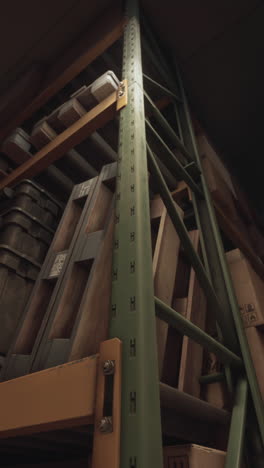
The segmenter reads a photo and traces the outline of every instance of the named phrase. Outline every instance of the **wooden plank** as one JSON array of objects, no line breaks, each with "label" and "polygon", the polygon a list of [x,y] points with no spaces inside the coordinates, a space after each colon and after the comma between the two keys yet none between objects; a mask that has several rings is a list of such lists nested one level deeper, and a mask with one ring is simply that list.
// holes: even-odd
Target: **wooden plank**
[{"label": "wooden plank", "polygon": [[[119,468],[120,458],[120,443],[121,421],[121,358],[122,344],[119,339],[115,338],[101,343],[100,348],[100,352],[98,362],[98,375],[97,392],[95,410],[95,420],[93,446],[92,457],[92,468],[101,468],[105,466],[112,468]],[[105,399],[110,396],[106,394],[107,388],[106,380],[112,376],[105,376],[103,372],[103,367],[106,360],[113,360],[115,365],[113,377],[112,415],[105,414],[104,409]],[[100,431],[100,424],[104,416],[112,417],[112,431],[107,433]]]},{"label": "wooden plank", "polygon": [[106,50],[122,36],[124,27],[126,23],[126,19],[122,17],[119,9],[111,6],[108,11],[97,21],[89,28],[89,32],[81,38],[79,42],[72,47],[67,49],[66,53],[61,59],[56,61],[55,65],[51,69],[47,78],[35,98],[19,112],[12,114],[12,118],[0,129],[0,141],[49,100],[53,96]]},{"label": "wooden plank", "polygon": [[113,119],[116,113],[117,98],[117,93],[114,92],[108,97],[88,112],[76,122],[50,142],[44,148],[37,152],[35,156],[20,166],[15,170],[6,178],[0,182],[0,190],[7,186],[13,185],[22,179],[32,177],[39,173],[61,157],[74,146],[80,143],[92,133],[110,120]]},{"label": "wooden plank", "polygon": [[98,356],[93,356],[79,361],[70,363],[1,383],[0,388],[0,410],[1,414],[0,427],[0,438],[10,437],[62,428],[77,425],[92,424],[94,419],[94,412]]},{"label": "wooden plank", "polygon": [[[186,392],[196,397],[200,397],[200,389],[199,378],[202,372],[203,356],[203,348],[197,343],[186,336],[184,336],[183,341],[178,386],[179,390]],[[192,267],[190,275],[186,314],[185,317],[201,329],[205,329],[206,307],[206,301],[205,296],[196,276],[194,269]],[[199,231],[191,231],[190,236],[197,253],[199,250]]]},{"label": "wooden plank", "polygon": [[69,360],[74,360],[98,351],[98,347],[101,341],[105,340],[107,337],[109,323],[111,291],[111,283],[112,253],[114,226],[114,216],[112,216],[103,239],[101,249],[97,257],[94,262],[94,271],[91,271],[91,276],[89,279],[80,308],[79,315],[80,317],[75,327],[72,338],[72,345],[69,357]]},{"label": "wooden plank", "polygon": [[[180,244],[180,240],[164,205],[163,206],[153,258],[153,265],[154,287],[155,295],[165,303],[171,306],[176,271]],[[165,322],[157,318],[156,320],[157,330],[157,339],[159,366],[160,377],[162,375],[164,358],[166,346],[168,330],[168,324]],[[158,209],[160,206],[160,199],[158,199],[153,201],[151,211],[153,212],[158,211],[154,204],[158,204]],[[182,210],[178,207],[179,214],[183,216]]]}]

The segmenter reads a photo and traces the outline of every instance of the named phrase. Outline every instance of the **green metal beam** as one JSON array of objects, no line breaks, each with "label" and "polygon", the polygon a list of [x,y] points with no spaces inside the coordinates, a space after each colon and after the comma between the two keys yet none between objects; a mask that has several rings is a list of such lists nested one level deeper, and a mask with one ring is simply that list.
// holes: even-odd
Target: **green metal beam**
[{"label": "green metal beam", "polygon": [[225,374],[221,372],[217,373],[214,373],[206,375],[202,375],[199,379],[199,383],[202,384],[209,384],[222,381],[225,381]]},{"label": "green metal beam", "polygon": [[183,316],[179,313],[164,303],[156,297],[155,298],[156,314],[159,318],[175,328],[184,335],[185,335],[192,339],[217,356],[222,363],[233,366],[237,368],[243,368],[243,363],[241,358],[236,355],[201,329],[188,320]]},{"label": "green metal beam", "polygon": [[[173,223],[181,241],[187,257],[188,257],[196,273],[198,281],[203,289],[208,301],[209,309],[221,327],[224,339],[229,340],[229,341],[233,338],[232,334],[233,330],[229,328],[224,320],[225,318],[222,309],[209,278],[201,261],[194,248],[184,224],[177,211],[175,203],[160,171],[149,145],[147,145],[149,166],[153,178]],[[236,337],[234,334],[234,340]]]},{"label": "green metal beam", "polygon": [[[264,445],[264,406],[250,352],[236,296],[225,256],[221,237],[216,219],[211,197],[205,178],[202,176],[202,184],[205,197],[205,201],[200,200],[200,211],[204,220],[203,227],[207,246],[209,246],[213,265],[215,269],[213,273],[215,281],[214,283],[217,294],[221,298],[223,305],[223,310],[229,323],[230,330],[235,326],[236,334],[235,341],[225,341],[226,345],[235,352],[241,352],[252,397],[263,445]],[[199,156],[192,127],[187,101],[181,80],[179,75],[179,81],[183,103],[183,107],[186,115],[194,157],[199,167],[201,167]],[[211,231],[210,238],[206,238],[207,237]]]},{"label": "green metal beam", "polygon": [[246,378],[240,378],[238,381],[236,391],[234,404],[233,406],[229,438],[227,452],[225,464],[225,468],[240,468],[242,460],[243,454],[244,448],[243,450],[246,419],[247,406],[248,388],[248,384]]},{"label": "green metal beam", "polygon": [[143,94],[140,33],[137,2],[130,0],[128,4],[128,23],[125,28],[123,59],[123,78],[128,78],[128,104],[120,113],[119,141],[115,216],[116,224],[114,237],[112,291],[112,313],[110,327],[110,336],[121,338],[123,345],[121,439],[121,453],[120,468],[163,468],[159,389],[159,381],[156,336],[156,325],[153,283],[148,180],[145,128],[144,98]]},{"label": "green metal beam", "polygon": [[159,110],[146,92],[144,90],[144,95],[151,109],[153,115],[157,121],[161,126],[171,140],[179,150],[186,159],[189,162],[194,161],[177,135],[168,122]]},{"label": "green metal beam", "polygon": [[167,159],[162,152],[159,155],[159,157],[166,166],[176,173],[177,176],[182,178],[196,194],[202,197],[202,193],[200,189],[189,174],[184,167],[177,158],[157,132],[150,123],[148,119],[146,119],[146,124],[152,133],[166,151],[167,155]]},{"label": "green metal beam", "polygon": [[159,89],[165,94],[170,97],[171,97],[175,100],[179,102],[181,102],[180,98],[175,94],[165,87],[151,78],[147,74],[143,73],[143,76],[147,82],[151,83],[151,84]]}]

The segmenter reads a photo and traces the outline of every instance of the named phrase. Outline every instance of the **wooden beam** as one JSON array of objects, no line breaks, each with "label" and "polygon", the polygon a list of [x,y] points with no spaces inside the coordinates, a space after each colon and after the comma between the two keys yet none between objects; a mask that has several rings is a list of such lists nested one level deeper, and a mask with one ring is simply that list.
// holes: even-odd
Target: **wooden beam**
[{"label": "wooden beam", "polygon": [[115,117],[118,102],[120,107],[119,99],[120,100],[125,106],[127,101],[126,96],[126,92],[119,98],[116,92],[114,92],[100,103],[88,112],[76,122],[59,135],[42,149],[36,153],[34,157],[24,163],[13,171],[13,172],[0,182],[0,190],[7,186],[11,186],[25,178],[30,178],[36,175],[60,158],[68,151],[88,137],[92,133],[99,128]]},{"label": "wooden beam", "polygon": [[2,438],[64,428],[79,425],[92,424],[94,419],[94,413],[98,355],[94,356],[24,376],[19,378],[4,382],[0,384],[0,439]]},{"label": "wooden beam", "polygon": [[93,26],[89,28],[89,32],[84,36],[59,59],[51,70],[41,89],[34,99],[19,112],[12,117],[0,130],[0,141],[2,141],[14,128],[18,126],[42,106],[53,96],[68,83],[72,80],[83,70],[122,36],[124,27],[127,21],[122,15],[119,8],[115,8],[111,7],[99,20],[95,22]]}]

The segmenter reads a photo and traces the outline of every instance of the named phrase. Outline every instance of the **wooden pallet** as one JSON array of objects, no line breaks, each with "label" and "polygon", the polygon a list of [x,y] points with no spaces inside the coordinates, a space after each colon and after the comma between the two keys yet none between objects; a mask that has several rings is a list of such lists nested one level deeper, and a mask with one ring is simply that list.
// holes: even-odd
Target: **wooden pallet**
[{"label": "wooden pallet", "polygon": [[[88,234],[84,231],[76,244],[76,248],[73,253],[66,272],[55,300],[48,308],[49,319],[44,331],[40,330],[41,342],[34,358],[32,369],[34,371],[50,367],[87,356],[93,355],[98,351],[100,343],[107,337],[109,313],[111,281],[111,268],[113,233],[113,215],[112,215],[105,230],[96,231]],[[105,205],[105,210],[109,210],[112,195],[109,191]],[[89,228],[89,219],[85,227]]]},{"label": "wooden pallet", "polygon": [[[165,207],[160,197],[152,201],[151,208],[152,237],[153,247],[153,267],[154,289],[155,295],[165,303],[171,305],[172,298],[180,245],[180,241],[176,231]],[[161,377],[163,370],[163,365],[168,333],[168,323],[156,318],[157,332],[157,343],[158,351],[159,371]],[[183,216],[182,210],[178,208],[179,214]]]},{"label": "wooden pallet", "polygon": [[[164,371],[161,379],[166,383],[196,397],[200,397],[200,389],[199,378],[202,372],[203,356],[203,348],[185,335],[184,337],[173,328],[169,326],[168,338],[166,350]],[[174,288],[173,308],[190,320],[196,325],[203,329],[205,328],[206,308],[206,302],[204,294],[199,284],[194,270],[190,265],[183,252],[180,252]],[[199,231],[196,230],[189,233],[195,249],[198,253],[200,248],[199,241]]]},{"label": "wooden pallet", "polygon": [[113,193],[106,186],[106,184],[111,184],[117,167],[113,164],[104,167],[99,177],[88,181],[75,187],[55,236],[52,244],[29,302],[26,308],[21,325],[8,355],[7,362],[2,378],[6,379],[27,373],[31,367],[33,356],[38,348],[53,304],[59,291],[73,254],[76,250],[76,244],[78,239],[83,232],[85,220],[89,218],[90,226],[90,230],[100,229],[103,223],[104,215],[108,211],[102,209],[105,205],[109,206],[109,193]]}]

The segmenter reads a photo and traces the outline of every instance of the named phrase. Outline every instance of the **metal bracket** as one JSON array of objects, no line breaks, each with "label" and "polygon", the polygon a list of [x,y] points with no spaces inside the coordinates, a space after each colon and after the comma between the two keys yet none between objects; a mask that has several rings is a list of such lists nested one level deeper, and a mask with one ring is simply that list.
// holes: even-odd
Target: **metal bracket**
[{"label": "metal bracket", "polygon": [[128,101],[128,95],[127,90],[128,84],[126,79],[122,80],[124,81],[121,81],[119,88],[117,91],[117,103],[116,110],[118,111],[127,105]]},{"label": "metal bracket", "polygon": [[94,430],[92,468],[101,468],[104,466],[111,468],[119,468],[120,458],[120,436],[121,414],[121,356],[122,344],[119,339],[115,338],[101,343],[99,353],[98,364],[97,387],[96,392]]}]

